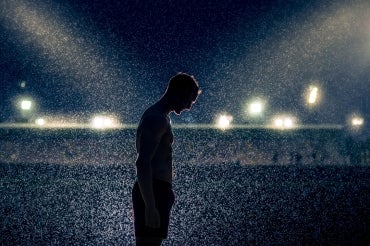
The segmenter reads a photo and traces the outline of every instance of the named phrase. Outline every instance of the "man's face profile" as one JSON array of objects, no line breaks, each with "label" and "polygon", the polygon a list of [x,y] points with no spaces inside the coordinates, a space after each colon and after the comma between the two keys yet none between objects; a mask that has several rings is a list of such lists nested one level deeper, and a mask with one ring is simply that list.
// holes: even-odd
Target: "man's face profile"
[{"label": "man's face profile", "polygon": [[195,100],[198,98],[191,94],[187,94],[187,95],[178,98],[178,102],[175,108],[174,109],[174,113],[175,111],[176,115],[180,115],[182,111],[186,110],[187,111],[191,109],[193,103],[194,104],[197,101]]}]

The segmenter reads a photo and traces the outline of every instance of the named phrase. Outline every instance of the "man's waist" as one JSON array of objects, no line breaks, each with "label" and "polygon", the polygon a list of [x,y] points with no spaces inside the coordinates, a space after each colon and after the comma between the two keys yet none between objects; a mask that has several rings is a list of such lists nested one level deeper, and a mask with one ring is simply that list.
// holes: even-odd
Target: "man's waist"
[{"label": "man's waist", "polygon": [[[153,186],[159,186],[172,189],[172,183],[166,180],[165,180],[158,178],[153,178],[152,180]],[[135,183],[138,183],[138,181],[137,179]]]},{"label": "man's waist", "polygon": [[166,186],[170,188],[172,188],[172,180],[165,179],[158,177],[154,177],[153,180],[153,184],[156,184]]}]

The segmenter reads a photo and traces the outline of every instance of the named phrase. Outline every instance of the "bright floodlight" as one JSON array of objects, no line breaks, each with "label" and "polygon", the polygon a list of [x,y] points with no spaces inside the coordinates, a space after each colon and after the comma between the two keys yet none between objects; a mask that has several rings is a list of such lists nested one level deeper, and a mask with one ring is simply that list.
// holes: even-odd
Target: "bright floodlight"
[{"label": "bright floodlight", "polygon": [[259,98],[255,98],[246,104],[246,106],[245,111],[248,116],[251,117],[250,120],[255,120],[263,115],[263,112],[265,108],[265,102],[263,99]]},{"label": "bright floodlight", "polygon": [[310,85],[308,89],[306,91],[305,98],[306,102],[309,107],[313,107],[317,105],[319,103],[321,96],[320,94],[322,94],[321,91],[318,86],[314,85]]},{"label": "bright floodlight", "polygon": [[262,102],[258,101],[254,102],[252,102],[249,106],[249,113],[252,115],[257,115],[261,114],[263,110],[263,106]]},{"label": "bright floodlight", "polygon": [[316,103],[318,94],[318,88],[314,86],[311,88],[310,89],[308,100],[309,105],[310,104],[312,104]]},{"label": "bright floodlight", "polygon": [[290,116],[278,116],[273,119],[273,126],[277,128],[284,129],[290,129],[295,127],[296,126],[296,122],[295,118],[294,118]]},{"label": "bright floodlight", "polygon": [[44,124],[46,123],[45,120],[43,118],[39,118],[35,120],[35,123],[40,126],[46,125]]},{"label": "bright floodlight", "polygon": [[216,125],[219,129],[225,130],[225,129],[229,128],[233,119],[233,117],[229,115],[223,114],[225,115],[220,115],[217,120]]},{"label": "bright floodlight", "polygon": [[292,128],[294,126],[293,119],[289,118],[285,118],[284,121],[284,127],[287,128]]},{"label": "bright floodlight", "polygon": [[277,118],[274,120],[274,124],[275,126],[280,128],[284,126],[284,120],[281,118]]},{"label": "bright floodlight", "polygon": [[351,120],[351,125],[354,127],[359,127],[363,125],[364,123],[364,119],[360,117],[356,116],[354,116]]},{"label": "bright floodlight", "polygon": [[116,118],[113,116],[98,115],[93,118],[91,124],[92,128],[99,129],[101,129],[114,128],[118,126],[118,122]]},{"label": "bright floodlight", "polygon": [[22,110],[30,110],[32,107],[32,101],[27,99],[25,99],[20,102],[20,106]]}]

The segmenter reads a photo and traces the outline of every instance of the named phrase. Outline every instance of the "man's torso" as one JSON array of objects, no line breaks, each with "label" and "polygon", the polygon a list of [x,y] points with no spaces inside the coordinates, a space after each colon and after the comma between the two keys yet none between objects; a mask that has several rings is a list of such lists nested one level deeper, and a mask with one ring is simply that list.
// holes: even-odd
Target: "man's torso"
[{"label": "man's torso", "polygon": [[169,183],[172,183],[173,170],[172,155],[173,134],[169,117],[165,114],[157,110],[153,106],[144,112],[137,130],[136,141],[137,152],[140,147],[140,136],[143,126],[147,127],[151,124],[144,124],[144,122],[149,115],[154,114],[159,115],[165,117],[167,122],[166,129],[159,142],[151,163],[152,173],[153,178],[165,181]]}]

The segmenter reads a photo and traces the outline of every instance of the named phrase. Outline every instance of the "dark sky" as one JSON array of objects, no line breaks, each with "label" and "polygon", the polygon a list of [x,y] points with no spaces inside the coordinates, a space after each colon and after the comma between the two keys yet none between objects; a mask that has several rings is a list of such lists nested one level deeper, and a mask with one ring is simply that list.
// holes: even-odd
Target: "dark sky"
[{"label": "dark sky", "polygon": [[[212,123],[216,114],[226,112],[234,116],[234,122],[241,123],[249,120],[244,112],[245,104],[255,96],[266,100],[266,119],[276,113],[289,113],[298,117],[303,124],[319,123],[344,124],[351,114],[355,113],[365,118],[365,124],[370,121],[370,17],[370,3],[364,0],[354,1],[203,1],[197,0],[177,1],[165,0],[161,1],[51,0],[2,0],[0,4],[0,81],[0,121],[11,119],[15,111],[13,103],[18,94],[29,94],[36,100],[39,114],[91,114],[104,111],[118,114],[123,122],[136,123],[144,109],[160,97],[170,77],[181,70],[196,76],[204,92],[191,112],[187,112],[181,117],[173,117],[174,122]],[[315,109],[307,109],[302,94],[313,83],[319,86],[322,99]],[[25,89],[20,88],[21,81],[26,81]]]}]

